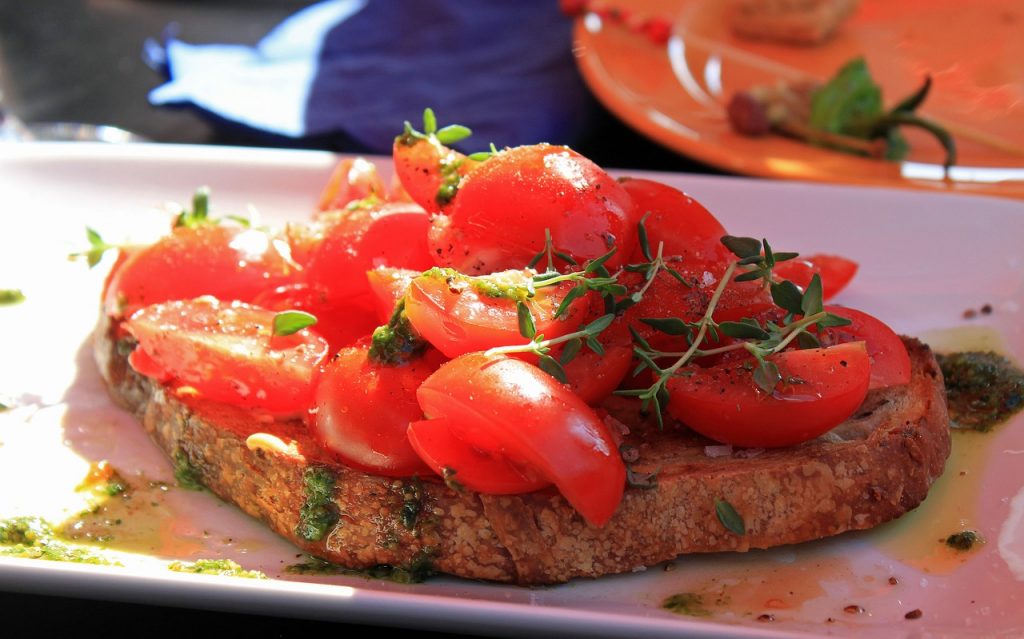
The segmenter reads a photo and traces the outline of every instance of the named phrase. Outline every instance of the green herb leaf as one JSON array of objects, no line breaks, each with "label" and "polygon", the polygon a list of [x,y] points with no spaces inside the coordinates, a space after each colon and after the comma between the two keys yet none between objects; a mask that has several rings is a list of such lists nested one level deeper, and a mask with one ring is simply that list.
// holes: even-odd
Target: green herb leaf
[{"label": "green herb leaf", "polygon": [[592,336],[586,337],[586,344],[590,350],[600,356],[604,356],[605,350],[603,346],[597,338]]},{"label": "green herb leaf", "polygon": [[820,348],[822,343],[812,334],[802,330],[797,336],[796,340],[800,348],[804,349],[815,348]]},{"label": "green herb leaf", "polygon": [[755,238],[745,237],[739,237],[726,235],[721,238],[721,243],[739,258],[760,257],[761,253],[761,242]]},{"label": "green herb leaf", "polygon": [[582,329],[586,333],[591,336],[595,336],[610,326],[610,325],[615,318],[615,314],[605,314],[592,321]]},{"label": "green herb leaf", "polygon": [[852,320],[832,313],[826,313],[825,317],[824,317],[816,323],[823,328],[846,326],[852,324]]},{"label": "green herb leaf", "polygon": [[749,318],[745,318],[738,322],[730,321],[725,321],[718,324],[719,331],[724,334],[730,337],[741,339],[767,339],[771,335],[759,325],[755,320]]},{"label": "green herb leaf", "polygon": [[569,291],[563,299],[557,308],[554,315],[555,318],[559,318],[566,314],[570,308],[572,303],[587,294],[588,289],[585,284],[580,284]]},{"label": "green herb leaf", "polygon": [[927,75],[923,84],[917,91],[901,101],[891,109],[891,113],[902,112],[910,113],[916,110],[923,102],[926,98],[932,85],[932,79],[930,75]]},{"label": "green herb leaf", "polygon": [[732,505],[726,500],[719,499],[715,501],[715,509],[717,518],[727,530],[739,536],[744,536],[746,532],[745,524],[743,519]]},{"label": "green herb leaf", "polygon": [[819,275],[815,273],[803,294],[801,301],[801,308],[803,316],[809,316],[823,311],[823,293],[821,279]]},{"label": "green herb leaf", "polygon": [[762,360],[759,365],[754,371],[752,376],[754,383],[766,393],[772,394],[777,384],[783,379],[776,364],[770,361]]},{"label": "green herb leaf", "polygon": [[517,301],[516,305],[519,331],[522,336],[528,339],[533,339],[536,335],[536,328],[532,314],[528,306],[523,301]]},{"label": "green herb leaf", "polygon": [[650,248],[648,234],[645,225],[646,220],[652,212],[648,211],[642,217],[637,226],[638,228],[638,241],[644,258],[649,262],[653,261],[654,258]]},{"label": "green herb leaf", "polygon": [[770,290],[773,301],[775,304],[788,312],[799,315],[803,313],[802,302],[803,298],[803,294],[797,286],[792,282],[788,280],[780,282],[772,283]]},{"label": "green herb leaf", "polygon": [[295,310],[278,312],[274,317],[273,322],[273,334],[276,336],[287,336],[296,333],[304,328],[317,324],[317,318],[313,315],[307,312]]},{"label": "green herb leaf", "polygon": [[429,135],[434,134],[437,130],[437,122],[435,114],[430,107],[424,109],[423,118],[424,134]]},{"label": "green herb leaf", "polygon": [[812,95],[809,125],[814,129],[859,137],[867,137],[875,122],[883,113],[881,89],[871,77],[864,58],[859,57],[845,64],[832,79]]},{"label": "green herb leaf", "polygon": [[469,128],[458,124],[454,124],[443,127],[435,133],[438,141],[447,146],[454,144],[471,136],[473,132]]},{"label": "green herb leaf", "polygon": [[539,368],[559,381],[563,383],[568,383],[567,375],[559,362],[550,355],[543,354],[539,356],[538,363]]},{"label": "green herb leaf", "polygon": [[560,356],[559,361],[562,365],[568,364],[581,350],[583,343],[581,339],[577,338],[564,343],[565,345]]},{"label": "green herb leaf", "polygon": [[14,305],[22,302],[25,300],[25,296],[21,290],[17,289],[0,289],[0,306]]},{"label": "green herb leaf", "polygon": [[690,331],[690,324],[679,318],[641,318],[640,321],[650,326],[663,333],[676,336],[681,335],[687,335]]}]

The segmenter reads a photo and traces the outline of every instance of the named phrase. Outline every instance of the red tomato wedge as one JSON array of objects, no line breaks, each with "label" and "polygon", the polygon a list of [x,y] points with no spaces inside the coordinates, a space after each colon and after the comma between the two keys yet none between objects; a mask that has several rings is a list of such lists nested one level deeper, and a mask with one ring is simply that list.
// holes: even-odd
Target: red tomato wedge
[{"label": "red tomato wedge", "polygon": [[[721,242],[721,238],[727,234],[721,223],[697,200],[677,189],[653,180],[632,178],[620,180],[623,189],[631,196],[634,207],[634,215],[637,220],[643,219],[648,238],[648,244],[652,255],[656,254],[659,243],[663,243],[663,256],[682,256],[684,261],[713,262],[726,262],[734,258],[731,253]],[[632,251],[632,262],[637,263],[648,261],[637,244]]]},{"label": "red tomato wedge", "polygon": [[317,206],[319,212],[340,209],[351,203],[373,196],[382,199],[387,199],[387,190],[374,164],[366,159],[358,158],[345,158],[339,161],[321,194]]},{"label": "red tomato wedge", "polygon": [[[420,335],[450,358],[495,347],[524,343],[527,339],[520,334],[516,298],[523,298],[532,278],[530,271],[507,271],[486,276],[472,277],[461,275],[449,269],[438,268],[426,272],[412,280],[406,298],[405,311],[409,321]],[[524,302],[532,313],[537,333],[552,338],[571,333],[579,327],[589,308],[587,300],[579,300],[572,305],[565,318],[554,318],[559,303],[572,287],[571,282],[538,289],[536,295]]]},{"label": "red tomato wedge", "polygon": [[832,327],[818,331],[818,338],[824,347],[848,342],[859,341],[865,342],[871,365],[870,389],[910,383],[912,370],[910,358],[902,339],[887,325],[870,314],[852,308],[835,305],[827,305],[826,311],[851,320],[851,324],[846,326]]},{"label": "red tomato wedge", "polygon": [[[443,145],[435,137],[419,138],[399,136],[393,146],[393,159],[395,174],[404,190],[412,200],[431,213],[437,213],[447,206],[461,179],[475,168],[478,163],[462,154]],[[450,188],[442,190],[446,185]]]},{"label": "red tomato wedge", "polygon": [[317,318],[317,323],[310,329],[328,340],[332,353],[361,339],[370,335],[377,326],[381,324],[374,309],[370,308],[372,300],[368,298],[353,298],[341,299],[333,298],[323,291],[317,290],[305,282],[278,287],[271,291],[267,291],[256,297],[253,304],[274,311],[300,310],[311,314]]},{"label": "red tomato wedge", "polygon": [[622,497],[625,479],[625,468],[614,440],[599,416],[576,395],[534,365],[512,358],[487,356],[481,353],[470,353],[444,364],[420,386],[416,397],[428,418],[446,419],[455,436],[490,455],[504,457],[516,466],[523,467],[552,482],[571,505],[592,525],[601,526],[611,518]]},{"label": "red tomato wedge", "polygon": [[328,344],[323,338],[305,328],[290,336],[273,336],[274,312],[238,302],[221,302],[211,297],[192,299],[148,306],[134,314],[126,323],[128,331],[138,340],[138,347],[129,360],[143,373],[174,381],[175,385],[193,387],[200,397],[241,407],[285,415],[305,412],[310,402],[313,373],[328,354]]},{"label": "red tomato wedge", "polygon": [[674,377],[666,384],[669,394],[668,413],[694,430],[719,442],[745,447],[770,448],[789,446],[813,439],[846,420],[862,403],[868,391],[871,369],[870,359],[863,342],[852,342],[828,348],[785,351],[770,357],[780,370],[782,380],[770,396],[753,382],[750,362],[732,362],[708,368],[690,368],[686,375]]},{"label": "red tomato wedge", "polygon": [[485,494],[522,494],[532,492],[547,486],[551,483],[535,476],[526,469],[517,468],[502,456],[489,454],[471,446],[455,435],[447,419],[413,421],[408,427],[408,439],[413,448],[434,472],[445,478],[450,485],[467,488]]},{"label": "red tomato wedge", "polygon": [[429,469],[411,447],[407,437],[408,424],[422,418],[423,414],[416,399],[416,391],[420,384],[440,366],[444,359],[437,351],[431,350],[403,365],[394,366],[375,363],[368,358],[368,342],[340,350],[317,378],[310,427],[317,440],[341,462],[372,473],[400,477],[428,473]]},{"label": "red tomato wedge", "polygon": [[287,244],[264,231],[233,226],[209,224],[195,227],[179,227],[152,245],[133,251],[114,271],[107,286],[105,301],[106,312],[114,316],[127,316],[142,307],[157,303],[211,295],[223,300],[251,301],[262,292],[298,280],[298,269],[290,259]]},{"label": "red tomato wedge", "polygon": [[790,280],[804,291],[816,273],[820,276],[822,284],[822,295],[825,300],[831,299],[846,287],[854,277],[858,269],[858,264],[854,261],[841,256],[822,254],[814,254],[780,262],[773,267],[773,272],[776,278]]},{"label": "red tomato wedge", "polygon": [[[614,246],[619,250],[606,264],[610,271],[625,263],[633,249],[636,233],[636,223],[629,195],[616,181],[591,161],[566,147],[541,144],[508,149],[494,155],[478,166],[464,178],[450,206],[432,221],[429,242],[437,263],[469,274],[478,274],[525,267],[539,253],[545,249],[545,231],[549,230],[555,250],[570,256],[578,263],[604,255]],[[540,269],[548,267],[546,260],[539,264]]]},{"label": "red tomato wedge", "polygon": [[373,308],[380,323],[386,323],[390,320],[396,305],[406,295],[413,280],[420,275],[421,271],[383,266],[367,271],[366,276],[369,284]]},{"label": "red tomato wedge", "polygon": [[[338,299],[367,294],[371,291],[366,278],[367,271],[383,265],[421,271],[433,266],[433,260],[427,251],[426,238],[429,221],[426,213],[418,205],[406,203],[386,203],[374,208],[358,208],[346,211],[339,211],[325,218],[324,229],[313,247],[305,246],[294,253],[308,255],[305,263],[307,280],[314,287]],[[301,234],[293,234],[294,238],[309,242],[308,238],[301,238]]]}]

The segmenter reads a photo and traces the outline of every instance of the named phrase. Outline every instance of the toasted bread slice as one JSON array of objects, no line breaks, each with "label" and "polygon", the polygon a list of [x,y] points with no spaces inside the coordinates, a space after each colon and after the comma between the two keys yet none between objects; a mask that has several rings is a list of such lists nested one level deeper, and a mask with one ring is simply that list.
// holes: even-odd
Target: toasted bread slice
[{"label": "toasted bread slice", "polygon": [[[630,428],[626,440],[640,450],[636,471],[658,471],[655,488],[629,488],[612,520],[602,528],[591,527],[553,490],[515,496],[491,496],[464,491],[434,478],[399,480],[370,475],[335,463],[313,442],[300,421],[268,422],[241,410],[178,396],[132,370],[126,361],[133,344],[118,335],[117,324],[103,317],[95,335],[95,355],[113,398],[138,417],[151,436],[171,457],[186,462],[211,491],[259,519],[309,553],[351,568],[422,565],[427,559],[435,570],[468,578],[525,584],[546,584],[633,570],[689,553],[746,550],[801,542],[874,526],[897,517],[918,505],[941,472],[951,447],[942,375],[929,348],[915,339],[905,339],[914,369],[910,385],[872,391],[858,414],[822,438],[791,448],[711,456],[705,447],[711,443],[679,425],[667,425],[664,432],[635,412],[635,402],[620,402],[608,408]],[[726,529],[716,516],[715,503],[721,499],[731,504],[744,520],[746,533],[740,536]],[[311,513],[325,515],[326,528],[311,531],[306,520]],[[309,472],[318,480],[315,486],[308,485]]]}]

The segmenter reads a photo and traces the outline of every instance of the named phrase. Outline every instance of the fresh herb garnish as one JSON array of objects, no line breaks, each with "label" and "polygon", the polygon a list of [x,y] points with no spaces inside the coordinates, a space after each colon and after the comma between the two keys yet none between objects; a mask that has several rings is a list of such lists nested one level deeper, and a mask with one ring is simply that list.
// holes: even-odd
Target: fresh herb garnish
[{"label": "fresh herb garnish", "polygon": [[25,299],[24,293],[19,289],[0,289],[0,306],[13,305],[23,302]]},{"label": "fresh herb garnish", "polygon": [[317,318],[313,315],[307,312],[295,310],[278,312],[273,319],[273,334],[276,336],[286,336],[294,334],[307,327],[317,324]]},{"label": "fresh herb garnish", "polygon": [[101,261],[103,256],[107,251],[119,248],[119,246],[105,242],[97,231],[89,227],[86,227],[86,234],[90,247],[87,251],[69,254],[69,259],[86,259],[89,269],[95,266]]},{"label": "fresh herb garnish", "polygon": [[729,502],[718,498],[715,502],[715,510],[717,518],[727,530],[739,536],[746,535],[746,529],[744,520]]},{"label": "fresh herb garnish", "polygon": [[318,466],[310,466],[304,471],[303,480],[305,500],[299,511],[299,522],[295,531],[298,536],[308,541],[317,541],[323,538],[339,520],[339,514],[334,499],[334,493],[336,481],[335,474],[326,467]]},{"label": "fresh herb garnish", "polygon": [[604,347],[597,338],[612,322],[615,318],[614,314],[604,314],[576,331],[557,338],[547,339],[541,334],[535,335],[525,344],[493,348],[484,353],[489,356],[514,353],[531,353],[538,357],[538,366],[543,370],[563,383],[567,383],[568,379],[563,366],[569,360],[563,357],[559,360],[550,355],[551,347],[563,343],[567,344],[567,348],[572,348],[574,354],[579,352],[581,346],[585,344],[588,348],[599,355],[604,355]]},{"label": "fresh herb garnish", "polygon": [[368,356],[371,361],[387,365],[398,365],[406,362],[420,353],[426,346],[426,342],[422,339],[409,322],[405,312],[405,301],[403,297],[396,305],[389,323],[376,328],[372,335]]}]

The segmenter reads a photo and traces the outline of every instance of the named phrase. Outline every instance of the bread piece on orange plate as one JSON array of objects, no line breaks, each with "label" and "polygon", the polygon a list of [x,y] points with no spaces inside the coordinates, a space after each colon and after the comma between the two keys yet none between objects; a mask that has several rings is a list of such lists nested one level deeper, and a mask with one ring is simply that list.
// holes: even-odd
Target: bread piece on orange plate
[{"label": "bread piece on orange plate", "polygon": [[803,45],[817,45],[829,39],[840,25],[857,7],[859,0],[730,0],[727,9],[728,24],[737,35],[753,39],[763,39]]},{"label": "bread piece on orange plate", "polygon": [[[136,415],[157,444],[171,457],[188,463],[205,486],[315,556],[359,570],[385,564],[399,567],[422,566],[467,578],[524,584],[549,584],[628,571],[692,553],[747,550],[801,542],[871,527],[896,518],[918,505],[941,472],[951,447],[942,375],[929,348],[913,338],[905,339],[914,369],[909,385],[872,391],[854,417],[821,438],[791,448],[757,451],[752,455],[709,456],[704,449],[710,443],[678,425],[667,424],[664,432],[640,417],[625,399],[609,407],[631,430],[626,441],[639,449],[638,472],[658,471],[656,488],[628,488],[615,516],[601,529],[588,525],[555,490],[515,496],[488,496],[450,487],[439,479],[401,480],[369,475],[334,463],[315,444],[299,421],[267,423],[240,409],[178,397],[136,372],[126,362],[133,345],[118,336],[116,321],[103,316],[95,334],[95,356],[113,399]],[[715,503],[724,499],[741,515],[747,531],[741,536],[726,529],[716,516]],[[304,527],[310,514],[327,514],[322,530]]]}]

